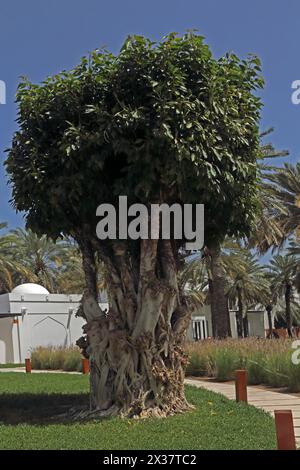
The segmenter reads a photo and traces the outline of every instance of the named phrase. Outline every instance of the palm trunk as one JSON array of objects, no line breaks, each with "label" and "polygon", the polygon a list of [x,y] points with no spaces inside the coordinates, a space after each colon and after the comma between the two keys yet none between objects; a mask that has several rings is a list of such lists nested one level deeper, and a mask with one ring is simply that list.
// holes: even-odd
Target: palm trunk
[{"label": "palm trunk", "polygon": [[[86,335],[86,350],[89,356],[91,372],[90,377],[91,413],[100,417],[121,414],[125,416],[164,416],[189,409],[184,393],[184,370],[187,359],[183,349],[186,331],[190,321],[189,310],[179,290],[177,280],[177,269],[171,241],[142,240],[139,261],[139,273],[133,273],[134,263],[130,262],[125,245],[115,243],[112,255],[103,254],[103,260],[107,266],[109,274],[109,291],[110,307],[107,317],[102,313],[90,289],[83,299],[83,312],[87,322],[84,328]],[[94,271],[86,268],[85,271],[90,277]]]},{"label": "palm trunk", "polygon": [[250,337],[249,336],[249,328],[248,315],[246,310],[244,317],[243,315],[243,334],[244,338]]},{"label": "palm trunk", "polygon": [[211,302],[212,324],[213,336],[217,338],[225,338],[231,336],[230,318],[229,314],[228,301],[225,291],[225,271],[221,261],[221,252],[220,245],[209,246],[211,275],[211,281],[209,286]]},{"label": "palm trunk", "polygon": [[237,333],[239,338],[242,338],[243,336],[243,305],[241,291],[238,287],[238,311],[236,315]]},{"label": "palm trunk", "polygon": [[8,289],[7,285],[6,284],[3,280],[0,279],[0,295],[5,294],[3,293],[7,293],[11,291],[11,289]]},{"label": "palm trunk", "polygon": [[286,312],[286,319],[287,329],[289,337],[292,337],[292,324],[291,305],[291,297],[292,287],[290,283],[287,283],[286,286],[285,294]]},{"label": "palm trunk", "polygon": [[266,309],[267,313],[268,322],[269,334],[269,338],[271,338],[273,337],[273,333],[272,316],[272,307],[271,305],[267,305]]}]

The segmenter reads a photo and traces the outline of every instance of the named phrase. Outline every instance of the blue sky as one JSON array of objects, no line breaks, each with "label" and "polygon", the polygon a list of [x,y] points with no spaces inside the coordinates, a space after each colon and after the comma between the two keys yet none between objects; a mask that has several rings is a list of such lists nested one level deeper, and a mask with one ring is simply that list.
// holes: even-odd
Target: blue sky
[{"label": "blue sky", "polygon": [[16,215],[9,203],[10,193],[3,167],[4,149],[9,146],[15,128],[16,108],[13,101],[19,77],[25,75],[34,82],[38,82],[47,76],[72,67],[78,62],[81,56],[98,47],[105,46],[116,54],[127,34],[142,34],[157,40],[169,32],[176,31],[181,33],[190,28],[198,28],[200,34],[204,35],[214,54],[219,56],[230,50],[243,57],[250,53],[256,53],[262,60],[266,86],[262,94],[264,105],[261,128],[276,127],[271,140],[277,148],[290,149],[291,155],[287,161],[296,162],[300,154],[300,105],[296,106],[291,103],[291,83],[295,80],[300,80],[300,59],[299,55],[300,33],[300,0],[273,1],[267,0],[252,0],[248,2],[240,0],[111,0],[107,2],[99,0],[26,0],[2,0],[0,10],[0,79],[7,83],[7,105],[0,105],[0,221],[8,221],[10,226],[23,225],[22,215]]}]

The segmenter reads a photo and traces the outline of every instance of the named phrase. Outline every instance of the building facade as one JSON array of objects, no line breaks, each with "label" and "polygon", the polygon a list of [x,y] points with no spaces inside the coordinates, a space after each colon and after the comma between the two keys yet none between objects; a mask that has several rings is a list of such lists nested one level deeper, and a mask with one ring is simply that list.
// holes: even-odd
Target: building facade
[{"label": "building facade", "polygon": [[[187,339],[190,341],[196,341],[212,337],[212,328],[211,309],[210,305],[205,305],[193,313],[191,322],[187,334]],[[266,312],[258,307],[258,308],[247,310],[248,318],[249,336],[263,338],[265,338],[268,327],[267,315]],[[237,329],[236,316],[237,310],[229,310],[232,337],[237,339]]]},{"label": "building facade", "polygon": [[[43,287],[36,284],[24,284],[17,287],[9,294],[4,294],[0,296],[0,363],[23,363],[26,357],[30,357],[31,351],[38,346],[59,346],[66,347],[74,345],[79,337],[82,336],[82,327],[85,323],[84,319],[80,317],[75,317],[82,295],[77,295],[51,294]],[[100,299],[100,305],[103,309],[108,308],[107,298],[103,295]]]}]

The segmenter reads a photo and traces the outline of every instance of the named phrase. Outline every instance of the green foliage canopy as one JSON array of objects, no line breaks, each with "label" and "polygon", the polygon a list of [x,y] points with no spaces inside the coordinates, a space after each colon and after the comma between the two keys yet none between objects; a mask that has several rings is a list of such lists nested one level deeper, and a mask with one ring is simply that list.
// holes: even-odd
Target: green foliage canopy
[{"label": "green foliage canopy", "polygon": [[254,92],[263,86],[259,59],[253,55],[243,61],[232,54],[215,60],[202,37],[191,32],[180,37],[171,33],[158,44],[138,35],[127,39],[118,55],[114,55],[104,50],[93,52],[71,71],[59,73],[36,86],[25,78],[19,86],[17,94],[19,130],[15,134],[6,165],[13,191],[13,201],[16,209],[27,213],[27,225],[34,231],[47,234],[55,238],[62,234],[70,236],[80,227],[87,225],[95,231],[97,206],[105,201],[116,205],[118,195],[128,195],[129,202],[205,203],[206,242],[216,237],[222,240],[225,235],[243,235],[249,232],[258,205],[256,193],[259,146],[258,124],[261,104]]}]

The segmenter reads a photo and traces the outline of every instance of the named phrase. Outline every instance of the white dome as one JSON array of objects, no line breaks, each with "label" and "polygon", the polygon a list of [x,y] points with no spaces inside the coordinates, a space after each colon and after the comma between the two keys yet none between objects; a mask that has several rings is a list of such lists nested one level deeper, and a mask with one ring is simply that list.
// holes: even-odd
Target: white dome
[{"label": "white dome", "polygon": [[45,294],[49,294],[49,291],[42,286],[37,284],[31,283],[26,283],[18,286],[13,289],[11,293],[16,294]]}]

